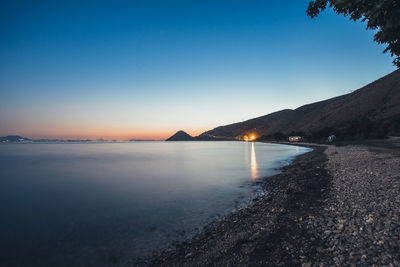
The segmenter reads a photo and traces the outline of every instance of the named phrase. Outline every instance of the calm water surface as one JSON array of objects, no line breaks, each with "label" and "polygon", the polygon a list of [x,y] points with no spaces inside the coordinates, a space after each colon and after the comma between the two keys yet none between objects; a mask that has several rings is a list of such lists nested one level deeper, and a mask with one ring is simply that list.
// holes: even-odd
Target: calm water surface
[{"label": "calm water surface", "polygon": [[309,149],[291,146],[257,143],[231,142],[133,142],[127,143],[10,144],[0,144],[0,263],[10,266],[102,266],[125,263],[134,257],[143,256],[153,249],[163,246],[170,241],[186,237],[196,229],[231,210],[252,197],[257,187],[254,181],[262,177],[275,174],[280,167],[287,164],[297,155],[304,153]]}]

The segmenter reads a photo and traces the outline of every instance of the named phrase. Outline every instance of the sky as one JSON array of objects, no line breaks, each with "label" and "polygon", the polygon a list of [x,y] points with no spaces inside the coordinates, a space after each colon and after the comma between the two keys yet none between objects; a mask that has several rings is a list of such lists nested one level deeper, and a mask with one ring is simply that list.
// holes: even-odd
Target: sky
[{"label": "sky", "polygon": [[0,136],[15,134],[30,138],[93,139],[164,139],[181,129],[194,136],[218,126],[253,118],[286,108],[293,109],[309,103],[348,93],[365,85],[395,70],[390,55],[382,53],[384,47],[373,42],[373,31],[366,31],[364,23],[352,21],[329,10],[314,19],[307,17],[306,12],[309,1],[231,0],[204,0],[78,1],[34,1],[0,0]]}]

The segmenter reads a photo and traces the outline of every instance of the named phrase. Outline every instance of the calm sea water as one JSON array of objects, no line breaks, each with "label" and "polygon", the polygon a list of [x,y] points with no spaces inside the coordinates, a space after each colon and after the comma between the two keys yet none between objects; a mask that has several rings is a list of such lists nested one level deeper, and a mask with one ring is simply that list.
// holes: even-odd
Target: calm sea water
[{"label": "calm sea water", "polygon": [[171,241],[185,238],[206,223],[244,203],[255,194],[257,188],[255,180],[277,173],[280,167],[287,164],[296,156],[306,152],[306,148],[272,144],[233,142],[132,142],[128,143],[52,144],[45,143],[21,144],[0,144],[0,265],[21,266],[105,266],[124,263],[135,257],[145,256],[153,249],[161,247]]}]

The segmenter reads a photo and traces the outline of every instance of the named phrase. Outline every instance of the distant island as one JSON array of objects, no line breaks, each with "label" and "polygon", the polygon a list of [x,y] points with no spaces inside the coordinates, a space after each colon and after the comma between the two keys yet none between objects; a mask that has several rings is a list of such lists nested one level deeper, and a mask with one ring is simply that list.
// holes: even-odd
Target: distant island
[{"label": "distant island", "polygon": [[25,137],[14,135],[7,135],[9,136],[1,137],[0,138],[0,142],[28,142],[33,140]]},{"label": "distant island", "polygon": [[214,140],[240,140],[247,136],[255,135],[256,140],[285,140],[289,136],[301,136],[310,141],[324,140],[330,135],[335,134],[339,140],[347,140],[381,138],[391,135],[400,136],[400,70],[396,70],[388,75],[361,88],[351,93],[314,103],[305,105],[293,110],[287,109],[256,118],[241,122],[218,127],[194,137],[192,137],[183,131],[178,132],[166,140],[169,141]]},{"label": "distant island", "polygon": [[63,139],[33,139],[16,135],[7,135],[9,136],[0,137],[0,143],[15,143],[34,142],[97,142],[95,141],[99,142],[99,140],[95,140],[85,139],[82,140],[78,139],[77,140],[73,139],[61,140]]},{"label": "distant island", "polygon": [[0,143],[27,143],[31,142],[46,143],[46,142],[53,143],[58,142],[62,143],[69,142],[71,143],[76,142],[86,143],[91,142],[123,142],[144,141],[153,141],[151,140],[140,140],[132,139],[128,141],[113,140],[109,140],[101,139],[103,138],[93,140],[91,139],[33,139],[16,135],[7,135],[9,136],[0,137]]}]

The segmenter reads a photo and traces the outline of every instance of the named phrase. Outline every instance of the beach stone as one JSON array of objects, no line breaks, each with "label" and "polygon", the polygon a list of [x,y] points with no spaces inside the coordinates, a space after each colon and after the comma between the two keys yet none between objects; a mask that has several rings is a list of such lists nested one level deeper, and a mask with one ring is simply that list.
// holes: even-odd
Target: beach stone
[{"label": "beach stone", "polygon": [[371,152],[368,148],[360,146],[347,146],[343,147],[333,146],[314,146],[314,151],[296,158],[291,165],[283,168],[281,174],[263,180],[262,187],[268,192],[251,205],[227,216],[217,223],[205,229],[185,246],[178,247],[175,254],[169,253],[162,253],[147,261],[145,265],[158,266],[162,265],[181,266],[237,266],[300,266],[400,266],[400,158],[391,154]]}]

